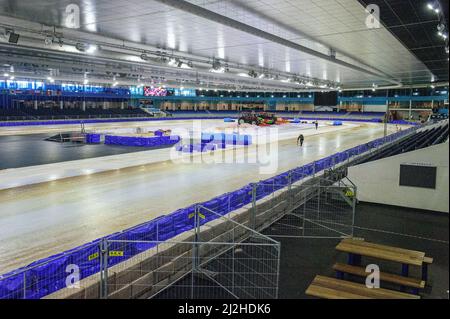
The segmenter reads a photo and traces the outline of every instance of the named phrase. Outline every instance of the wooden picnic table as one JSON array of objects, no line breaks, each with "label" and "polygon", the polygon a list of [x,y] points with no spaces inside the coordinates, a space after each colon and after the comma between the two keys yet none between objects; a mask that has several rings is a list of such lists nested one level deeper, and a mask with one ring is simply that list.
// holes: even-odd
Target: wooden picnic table
[{"label": "wooden picnic table", "polygon": [[409,265],[422,267],[422,280],[427,281],[427,266],[433,262],[433,258],[426,257],[424,252],[418,251],[367,242],[361,239],[345,238],[335,247],[339,251],[345,252],[349,254],[348,263],[351,265],[355,265],[360,264],[361,256],[371,257],[388,261],[397,262],[402,264],[402,276],[408,277],[409,273]]}]

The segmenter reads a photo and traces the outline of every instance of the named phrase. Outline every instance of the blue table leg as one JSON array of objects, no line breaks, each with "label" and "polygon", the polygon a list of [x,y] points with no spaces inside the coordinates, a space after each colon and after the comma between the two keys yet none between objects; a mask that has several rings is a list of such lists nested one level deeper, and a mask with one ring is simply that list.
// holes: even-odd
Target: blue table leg
[{"label": "blue table leg", "polygon": [[354,265],[354,254],[350,253],[348,255],[348,264],[350,265]]},{"label": "blue table leg", "polygon": [[354,265],[360,266],[361,264],[362,256],[360,255],[355,255],[354,258]]},{"label": "blue table leg", "polygon": [[402,264],[402,276],[408,277],[409,275],[409,265],[407,264]]},{"label": "blue table leg", "polygon": [[[407,264],[402,264],[402,276],[407,277],[409,276],[409,265]],[[406,287],[405,286],[401,286],[401,290],[402,292],[406,291]]]},{"label": "blue table leg", "polygon": [[424,263],[423,262],[422,269],[422,281],[423,279],[426,283],[428,279],[428,264]]},{"label": "blue table leg", "polygon": [[348,264],[351,265],[357,266],[361,265],[361,261],[362,257],[361,255],[353,254],[354,253],[349,253],[348,258]]}]

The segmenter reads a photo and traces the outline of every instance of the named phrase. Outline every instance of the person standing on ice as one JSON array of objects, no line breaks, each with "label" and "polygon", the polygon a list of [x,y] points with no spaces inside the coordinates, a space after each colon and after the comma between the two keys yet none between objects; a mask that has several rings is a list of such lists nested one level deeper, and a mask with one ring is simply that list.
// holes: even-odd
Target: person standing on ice
[{"label": "person standing on ice", "polygon": [[316,119],[315,124],[316,131],[318,128],[318,122]]},{"label": "person standing on ice", "polygon": [[297,145],[301,145],[299,146],[302,147],[304,140],[304,136],[301,134],[300,134],[297,140]]}]

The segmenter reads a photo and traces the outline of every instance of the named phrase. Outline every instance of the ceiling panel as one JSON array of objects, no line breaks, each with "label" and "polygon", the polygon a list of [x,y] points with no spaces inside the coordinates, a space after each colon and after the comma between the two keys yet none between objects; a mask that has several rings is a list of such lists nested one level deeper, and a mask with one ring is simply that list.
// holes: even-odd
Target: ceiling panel
[{"label": "ceiling panel", "polygon": [[[266,68],[340,82],[350,85],[357,83],[368,86],[373,83],[388,84],[377,77],[340,66],[249,34],[150,0],[145,1],[135,0],[124,1],[118,0],[80,0],[79,4],[82,12],[81,27],[84,31],[96,33],[117,39],[121,39],[184,52],[206,57],[214,57],[250,66],[254,68]],[[418,45],[418,49],[408,48],[393,35],[388,28],[368,29],[365,24],[366,15],[363,5],[355,0],[191,0],[192,3],[325,54],[332,48],[336,50],[338,59],[364,67],[368,66],[400,80],[405,83],[430,81],[432,75],[429,69],[436,70],[442,67],[432,62],[425,64],[416,57],[421,54],[429,60],[440,58],[430,53],[417,53],[422,51],[422,44]],[[71,0],[56,1],[52,0],[0,0],[0,12],[5,15],[12,16],[51,25],[64,25],[63,14],[66,6],[77,1]],[[397,31],[412,43],[408,30]],[[400,6],[395,4],[394,10],[400,10]],[[393,17],[389,24],[396,24]]]},{"label": "ceiling panel", "polygon": [[[443,81],[448,81],[448,55],[445,51],[446,42],[437,33],[437,25],[439,21],[439,16],[435,13],[427,8],[428,0],[360,0],[361,5],[374,4],[380,6],[381,20],[386,29],[390,31],[401,43],[436,76],[436,80]],[[439,0],[441,7],[448,33],[448,0]]]}]

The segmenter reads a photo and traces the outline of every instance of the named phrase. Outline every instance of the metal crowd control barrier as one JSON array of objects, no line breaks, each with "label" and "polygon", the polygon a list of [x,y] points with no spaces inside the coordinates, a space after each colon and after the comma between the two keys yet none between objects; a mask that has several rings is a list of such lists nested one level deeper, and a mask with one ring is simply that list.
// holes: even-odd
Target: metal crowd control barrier
[{"label": "metal crowd control barrier", "polygon": [[126,251],[130,245],[147,245],[151,248],[123,263],[102,269],[105,275],[100,278],[101,298],[137,298],[141,299],[156,298],[188,298],[192,299],[205,298],[223,298],[270,299],[278,297],[278,288],[280,253],[280,243],[235,221],[233,217],[223,216],[199,204],[189,217],[194,226],[192,230],[167,241],[129,241],[105,240],[104,258]]}]

